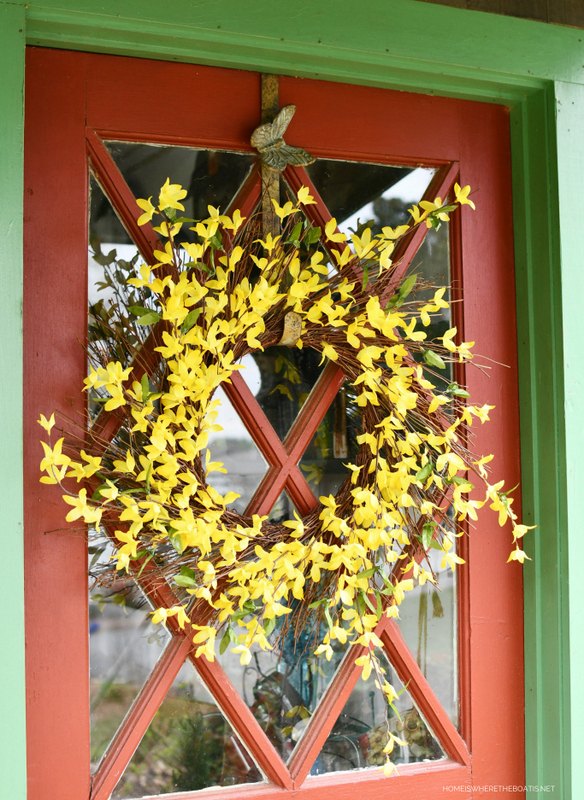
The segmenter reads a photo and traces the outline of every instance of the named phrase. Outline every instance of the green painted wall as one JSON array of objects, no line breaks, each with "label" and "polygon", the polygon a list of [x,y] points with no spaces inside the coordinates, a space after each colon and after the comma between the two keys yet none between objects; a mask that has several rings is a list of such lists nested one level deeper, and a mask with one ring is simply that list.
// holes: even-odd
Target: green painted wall
[{"label": "green painted wall", "polygon": [[3,528],[6,583],[2,585],[4,607],[11,611],[0,675],[3,692],[0,731],[0,798],[24,800],[23,668],[21,503],[15,474],[20,470],[20,355],[23,35],[30,44],[213,64],[348,81],[506,103],[510,106],[512,127],[522,422],[523,490],[526,513],[540,525],[530,544],[535,560],[526,567],[526,715],[528,783],[555,785],[554,798],[584,798],[584,726],[578,724],[583,690],[576,682],[580,660],[584,657],[584,631],[577,621],[584,609],[576,570],[584,544],[578,533],[584,495],[580,487],[580,443],[584,419],[583,367],[579,364],[584,318],[577,305],[582,278],[579,190],[584,184],[584,84],[583,31],[403,0],[363,0],[357,7],[352,0],[297,0],[293,8],[287,0],[177,0],[169,5],[150,0],[52,0],[5,3],[0,0],[0,95],[3,111],[0,120],[1,287],[2,373],[11,391],[2,394],[3,447],[6,491]]}]

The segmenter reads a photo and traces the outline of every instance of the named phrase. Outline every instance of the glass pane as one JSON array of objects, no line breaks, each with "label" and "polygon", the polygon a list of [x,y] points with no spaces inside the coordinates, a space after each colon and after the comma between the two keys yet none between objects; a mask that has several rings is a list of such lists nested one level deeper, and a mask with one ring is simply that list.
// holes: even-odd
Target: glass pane
[{"label": "glass pane", "polygon": [[276,524],[286,520],[294,518],[294,514],[297,509],[286,492],[282,492],[274,504],[268,515],[269,521]]},{"label": "glass pane", "polygon": [[370,767],[379,767],[385,763],[383,749],[387,741],[387,721],[391,730],[401,739],[407,743],[403,746],[396,746],[390,757],[393,763],[402,764],[423,761],[434,761],[444,757],[443,751],[402,683],[384,655],[382,653],[381,660],[386,671],[386,677],[400,696],[395,702],[397,713],[388,707],[384,697],[375,684],[374,672],[365,682],[360,678],[311,770],[312,775]]},{"label": "glass pane", "polygon": [[455,726],[459,725],[457,630],[457,596],[456,573],[446,568],[440,569],[441,556],[434,551],[429,551],[430,564],[438,580],[438,588],[429,585],[418,586],[411,592],[407,594],[400,608],[399,625],[410,650],[441,704]]},{"label": "glass pane", "polygon": [[[266,472],[267,463],[223,389],[219,387],[213,397],[220,402],[216,422],[221,427],[221,431],[212,431],[209,436],[208,450],[213,461],[222,463],[228,473],[216,472],[208,473],[208,481],[219,492],[235,491],[241,496],[229,506],[240,513],[244,513],[255,490]],[[239,372],[252,392],[256,395],[261,383],[261,377],[254,358],[246,355],[242,360],[243,369]]]},{"label": "glass pane", "polygon": [[143,290],[128,286],[127,280],[138,275],[139,266],[143,263],[136,246],[132,243],[124,243],[127,239],[124,229],[95,179],[91,176],[90,183],[91,200],[89,225],[88,276],[88,338],[91,358],[95,358],[102,344],[107,342],[107,349],[125,365],[131,362],[134,347],[138,346],[146,337],[148,329],[136,324],[136,318],[128,313],[120,313],[119,308],[135,305],[149,305],[150,301]]},{"label": "glass pane", "polygon": [[105,578],[105,572],[113,549],[107,545],[95,545],[90,548],[89,628],[91,736],[91,762],[94,769],[159,657],[170,634],[161,626],[153,627],[149,615],[151,608],[143,594],[131,579],[123,575]]},{"label": "glass pane", "polygon": [[353,462],[358,449],[356,438],[360,432],[361,420],[360,410],[356,403],[354,388],[349,385],[341,388],[300,461],[300,467],[317,497],[336,493],[346,478],[351,475],[345,464]]},{"label": "glass pane", "polygon": [[316,659],[312,654],[320,638],[309,622],[298,632],[291,628],[287,630],[276,629],[272,637],[275,646],[273,651],[263,651],[252,647],[252,662],[244,667],[240,665],[238,656],[227,651],[218,657],[223,668],[284,761],[288,760],[311,719],[347,648],[336,642],[337,648],[331,661]]},{"label": "glass pane", "polygon": [[262,782],[262,775],[222,714],[216,703],[201,681],[192,665],[188,662],[182,668],[142,740],[112,796],[112,800],[117,800],[201,789],[214,786],[226,786]]},{"label": "glass pane", "polygon": [[106,144],[118,167],[136,198],[147,198],[151,196],[156,200],[161,187],[169,176],[173,183],[180,183],[189,192],[185,203],[185,216],[200,219],[208,217],[208,204],[225,211],[255,162],[255,155],[213,150],[200,150],[192,148],[109,141]]},{"label": "glass pane", "polygon": [[320,364],[321,358],[320,354],[309,348],[300,350],[283,346],[272,346],[261,352],[254,353],[253,358],[259,371],[260,383],[256,392],[256,397],[279,437],[283,440],[289,431],[300,410],[324,368],[325,364]]},{"label": "glass pane", "polygon": [[392,223],[385,221],[384,209],[396,199],[417,202],[422,198],[435,172],[433,169],[382,165],[324,159],[320,159],[306,169],[332,215],[337,221],[341,230],[348,232],[360,224],[387,225]]}]

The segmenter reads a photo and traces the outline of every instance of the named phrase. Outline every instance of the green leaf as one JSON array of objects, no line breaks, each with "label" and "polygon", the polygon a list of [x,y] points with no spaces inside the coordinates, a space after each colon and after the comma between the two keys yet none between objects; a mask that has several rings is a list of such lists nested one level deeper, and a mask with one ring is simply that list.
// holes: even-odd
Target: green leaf
[{"label": "green leaf", "polygon": [[219,653],[222,654],[226,651],[229,645],[233,640],[233,634],[230,627],[228,627],[225,632],[220,642],[219,649]]},{"label": "green leaf", "polygon": [[274,630],[276,625],[276,619],[274,616],[273,618],[267,619],[263,621],[263,627],[266,637],[269,637]]},{"label": "green leaf", "polygon": [[179,575],[175,576],[174,581],[177,586],[184,588],[192,588],[196,585],[196,581],[192,578],[188,576],[183,575]]},{"label": "green leaf", "polygon": [[362,289],[364,292],[368,284],[369,276],[369,267],[366,263],[363,267],[362,285]]},{"label": "green leaf", "polygon": [[321,228],[313,226],[306,231],[305,240],[304,240],[307,245],[311,245],[315,244],[320,240],[321,236]]},{"label": "green leaf", "polygon": [[365,577],[369,578],[376,574],[377,570],[378,571],[376,567],[373,567],[359,573],[360,578],[361,577]]},{"label": "green leaf", "polygon": [[137,324],[144,326],[150,326],[158,322],[161,318],[160,314],[154,311],[150,311],[137,319]]},{"label": "green leaf", "polygon": [[468,391],[454,382],[450,384],[445,391],[445,393],[450,394],[457,397],[462,397],[467,398],[471,396]]},{"label": "green leaf", "polygon": [[143,562],[137,575],[138,579],[147,565],[154,556],[154,554],[153,553],[149,553],[145,558]]},{"label": "green leaf", "polygon": [[333,624],[328,605],[326,605],[324,610],[325,618],[327,622],[329,629],[333,629]]},{"label": "green leaf", "polygon": [[290,243],[296,246],[298,246],[300,242],[300,238],[302,231],[303,224],[301,220],[294,225],[294,226],[287,240],[287,243]]},{"label": "green leaf", "polygon": [[445,369],[446,365],[444,361],[438,354],[431,350],[423,350],[423,359],[426,364],[432,367],[440,369]]},{"label": "green leaf", "polygon": [[181,326],[182,333],[187,333],[196,323],[201,313],[201,308],[197,308],[191,310],[187,315],[184,320]]},{"label": "green leaf", "polygon": [[[377,614],[377,609],[376,605],[374,605],[366,592],[361,592],[360,594],[367,606],[376,616]],[[376,598],[377,600],[377,596],[376,594]]]},{"label": "green leaf", "polygon": [[416,284],[417,280],[417,274],[412,274],[407,277],[402,283],[399,288],[398,292],[399,302],[401,303],[411,292],[414,288]]},{"label": "green leaf", "polygon": [[451,483],[457,485],[468,485],[472,488],[473,485],[465,478],[461,476],[456,475],[449,479],[450,484]]},{"label": "green leaf", "polygon": [[433,463],[430,459],[419,472],[414,476],[417,481],[425,482],[429,478],[433,471],[434,467]]},{"label": "green leaf", "polygon": [[141,379],[141,383],[143,402],[146,402],[149,397],[151,393],[148,375],[145,372]]},{"label": "green leaf", "polygon": [[436,527],[436,523],[432,522],[424,523],[421,536],[422,540],[422,544],[425,550],[429,549],[433,540],[434,532]]},{"label": "green leaf", "polygon": [[408,295],[411,293],[415,286],[417,281],[417,274],[411,274],[402,283],[395,294],[390,299],[385,308],[388,310],[400,306]]},{"label": "green leaf", "polygon": [[132,305],[128,307],[128,311],[135,316],[139,316],[140,317],[146,314],[151,313],[152,309],[145,307],[141,305]]}]

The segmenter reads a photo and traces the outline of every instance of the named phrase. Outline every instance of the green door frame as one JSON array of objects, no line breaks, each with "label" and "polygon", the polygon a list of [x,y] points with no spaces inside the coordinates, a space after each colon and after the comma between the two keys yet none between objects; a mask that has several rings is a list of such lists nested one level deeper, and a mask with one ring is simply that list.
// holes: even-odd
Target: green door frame
[{"label": "green door frame", "polygon": [[[513,160],[522,440],[524,517],[538,522],[539,530],[527,543],[534,560],[525,568],[525,612],[527,784],[553,787],[554,797],[584,797],[584,760],[570,757],[584,750],[584,731],[575,712],[584,707],[584,685],[575,679],[584,653],[584,626],[577,624],[584,607],[576,566],[584,560],[584,538],[579,535],[579,521],[584,515],[584,495],[578,482],[584,411],[583,368],[578,374],[584,319],[578,303],[584,279],[580,263],[584,245],[579,204],[584,178],[584,86],[583,31],[496,15],[462,10],[406,0],[363,0],[357,20],[353,0],[299,0],[292,15],[286,0],[176,0],[171,5],[149,0],[0,0],[0,254],[0,337],[0,368],[5,388],[0,395],[0,439],[3,445],[0,478],[5,486],[2,533],[3,579],[0,585],[0,608],[4,609],[0,744],[0,796],[16,800],[25,799],[24,656],[22,562],[22,488],[15,476],[22,472],[22,371],[22,212],[24,48],[26,44],[235,67],[503,103],[510,109]],[[529,797],[550,797],[550,792],[530,792]]]}]

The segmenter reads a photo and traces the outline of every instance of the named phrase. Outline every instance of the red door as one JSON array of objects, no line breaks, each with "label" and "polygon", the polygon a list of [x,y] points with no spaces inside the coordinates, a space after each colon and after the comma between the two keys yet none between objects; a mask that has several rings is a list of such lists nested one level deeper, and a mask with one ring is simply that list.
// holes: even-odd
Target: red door
[{"label": "red door", "polygon": [[[398,757],[398,774],[384,778],[375,754],[378,711],[374,688],[361,685],[353,653],[341,654],[328,675],[317,671],[308,658],[275,664],[259,661],[242,671],[221,657],[214,664],[194,657],[189,639],[172,629],[156,660],[150,653],[129,677],[119,665],[127,648],[135,659],[148,636],[135,617],[150,591],[144,583],[121,615],[101,612],[95,594],[88,604],[86,534],[66,527],[60,491],[39,484],[39,414],[56,410],[82,428],[87,413],[79,390],[86,370],[88,214],[92,253],[88,300],[95,310],[94,270],[112,270],[138,253],[147,261],[157,241],[154,232],[137,227],[135,197],[152,195],[168,175],[189,175],[196,202],[252,210],[261,195],[261,180],[248,139],[260,120],[260,76],[255,73],[32,49],[27,64],[25,345],[26,565],[29,797],[33,800],[102,800],[144,796],[189,797],[202,787],[215,797],[352,797],[357,790],[363,797],[479,797],[485,790],[523,783],[522,585],[519,569],[506,563],[509,540],[486,515],[460,547],[467,564],[442,596],[420,592],[400,623],[383,627],[384,656],[403,694],[401,730],[408,743]],[[451,280],[456,326],[491,360],[488,372],[472,368],[463,376],[475,400],[497,405],[492,424],[476,432],[476,451],[496,453],[497,472],[514,486],[519,473],[508,117],[503,107],[284,77],[279,80],[280,105],[298,106],[287,138],[318,158],[311,169],[287,168],[284,178],[292,189],[308,184],[320,202],[310,209],[316,225],[333,216],[349,225],[369,215],[398,220],[407,202],[447,195],[455,181],[475,188],[478,212],[457,217],[449,236],[418,233],[402,254],[404,269],[414,259],[429,283]],[[320,371],[308,360],[289,363],[275,352],[253,362],[225,388],[226,423],[247,455],[234,457],[248,513],[309,514],[322,490],[334,484],[350,435],[346,402],[339,394],[343,374],[332,364]],[[105,244],[117,248],[113,261]]]}]

